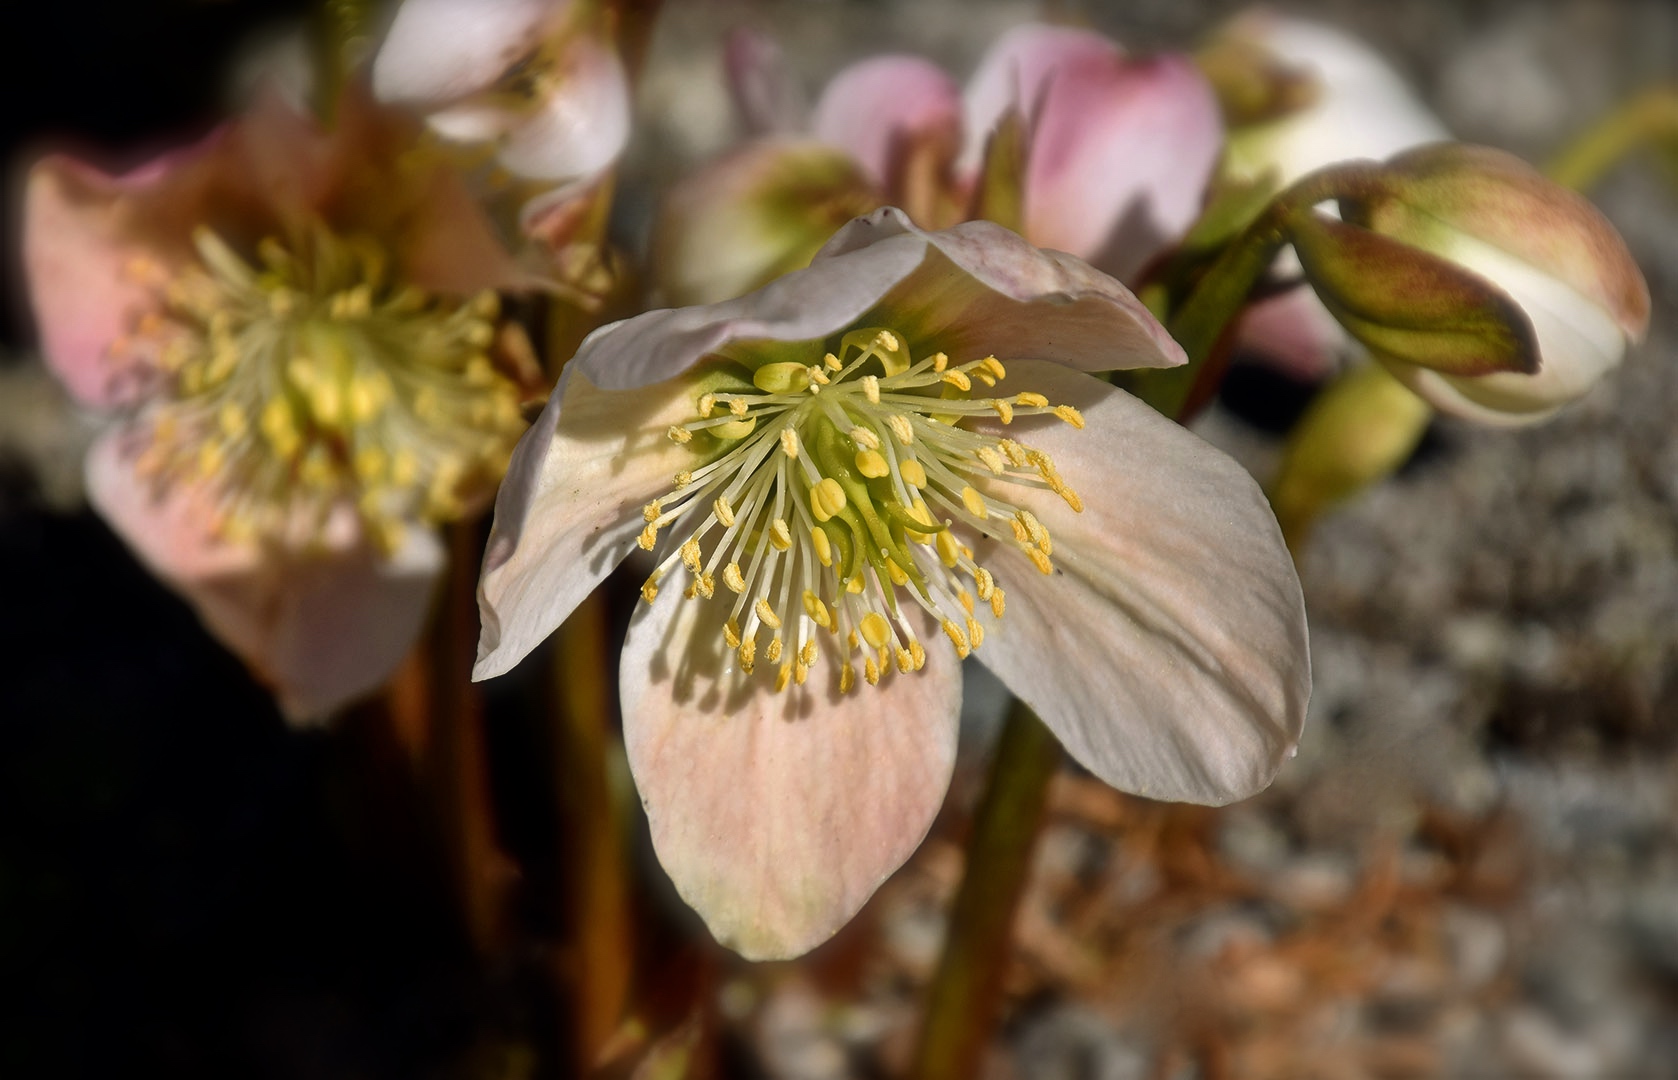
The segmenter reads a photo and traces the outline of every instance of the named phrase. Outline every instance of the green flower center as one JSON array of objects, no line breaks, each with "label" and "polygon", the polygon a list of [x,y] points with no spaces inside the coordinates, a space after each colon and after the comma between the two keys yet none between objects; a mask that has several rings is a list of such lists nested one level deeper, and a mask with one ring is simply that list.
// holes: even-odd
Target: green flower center
[{"label": "green flower center", "polygon": [[641,591],[649,603],[678,562],[691,577],[685,596],[713,600],[719,581],[735,597],[722,636],[749,675],[761,654],[775,669],[776,689],[804,683],[817,660],[819,635],[829,635],[839,655],[838,686],[845,693],[856,684],[860,657],[863,680],[875,685],[894,665],[901,674],[921,669],[927,659],[911,613],[917,606],[937,621],[963,658],[984,641],[975,606],[983,602],[1000,619],[1005,607],[1004,590],[956,534],[955,525],[1012,542],[1044,573],[1052,572],[1052,541],[1039,519],[996,495],[1001,482],[1050,489],[1080,512],[1082,501],[1062,480],[1048,456],[1015,440],[961,426],[968,418],[995,418],[1006,426],[1018,415],[1052,414],[1081,429],[1079,412],[1031,392],[982,397],[1007,376],[995,356],[953,365],[941,351],[915,361],[904,339],[889,329],[869,328],[850,332],[818,364],[766,361],[745,375],[724,371],[707,380],[717,386],[697,397],[695,419],[670,429],[670,438],[703,454],[706,463],[677,475],[675,491],[647,505],[640,547],[652,551],[666,527],[679,537]]},{"label": "green flower center", "polygon": [[141,473],[160,484],[186,480],[207,484],[218,498],[222,534],[240,540],[311,532],[335,506],[351,502],[380,545],[393,550],[408,523],[434,523],[460,517],[468,500],[492,491],[523,428],[519,387],[489,360],[499,317],[497,297],[487,291],[461,303],[444,300],[391,280],[385,248],[366,235],[337,236],[317,221],[294,230],[289,245],[271,237],[259,243],[253,265],[205,227],[193,235],[200,262],[171,277],[154,265],[138,263],[131,273],[161,290],[164,311],[143,320],[134,338],[118,347],[145,351],[167,381],[162,398],[141,417],[150,440],[139,461]]}]

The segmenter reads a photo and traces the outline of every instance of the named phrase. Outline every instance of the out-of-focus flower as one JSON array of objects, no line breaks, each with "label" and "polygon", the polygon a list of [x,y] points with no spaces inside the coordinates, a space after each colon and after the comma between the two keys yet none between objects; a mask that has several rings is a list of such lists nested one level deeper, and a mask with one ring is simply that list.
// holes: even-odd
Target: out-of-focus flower
[{"label": "out-of-focus flower", "polygon": [[622,560],[638,550],[655,554],[619,668],[627,748],[660,861],[721,942],[753,958],[796,956],[834,933],[918,844],[942,802],[953,760],[961,686],[958,657],[977,655],[1056,732],[1075,758],[1111,785],[1165,799],[1226,803],[1262,788],[1298,738],[1310,682],[1298,581],[1262,495],[1240,467],[1089,371],[1182,364],[1182,351],[1124,287],[1070,256],[1041,251],[989,222],[924,233],[893,208],[846,225],[808,267],[730,303],[649,313],[595,332],[572,361],[546,410],[518,448],[498,500],[480,591],[483,628],[476,678],[500,675],[536,646]]},{"label": "out-of-focus flower", "polygon": [[[1353,37],[1330,26],[1258,8],[1238,16],[1221,29],[1202,59],[1211,66],[1214,85],[1238,87],[1222,95],[1229,131],[1223,176],[1234,183],[1271,183],[1278,189],[1321,167],[1343,161],[1368,158],[1383,159],[1408,148],[1450,138],[1445,126],[1424,107],[1401,77],[1375,50]],[[1297,290],[1256,303],[1241,324],[1237,349],[1300,379],[1320,379],[1357,348],[1309,292]],[[1241,90],[1256,83],[1270,86],[1255,95],[1264,103],[1255,108]],[[1297,265],[1285,255],[1281,269],[1283,276],[1297,271]],[[1247,75],[1246,79],[1220,78],[1220,71]]]},{"label": "out-of-focus flower", "polygon": [[[985,57],[964,94],[943,70],[920,57],[893,55],[869,58],[837,74],[817,101],[807,128],[814,145],[787,138],[746,144],[672,193],[660,221],[663,257],[657,267],[667,298],[678,303],[716,302],[805,263],[841,220],[835,209],[888,203],[902,207],[923,227],[943,227],[974,216],[988,141],[1004,116],[1017,115],[1025,125],[1027,142],[1017,178],[1023,219],[1013,223],[1034,243],[1073,253],[1122,278],[1131,278],[1193,222],[1221,147],[1221,127],[1211,90],[1191,63],[1178,56],[1132,59],[1107,38],[1083,31],[1028,24],[1005,34]],[[738,69],[732,80],[743,92],[742,111],[767,125],[762,89],[785,79]],[[735,67],[745,69],[767,55],[762,48],[736,49]],[[750,221],[752,228],[719,238],[714,221]],[[733,272],[711,279],[708,269],[719,262]]]},{"label": "out-of-focus flower", "polygon": [[[1406,152],[1386,163],[1368,195],[1340,202],[1345,224],[1312,216],[1293,238],[1307,278],[1342,325],[1408,386],[1440,410],[1486,423],[1515,424],[1539,420],[1588,391],[1647,330],[1651,300],[1642,274],[1618,233],[1586,199],[1555,184],[1520,159],[1488,148],[1443,142]],[[1499,323],[1514,323],[1517,338],[1507,342]]]},{"label": "out-of-focus flower", "polygon": [[87,463],[90,499],[154,572],[187,596],[210,627],[274,687],[285,710],[295,719],[313,719],[380,684],[411,646],[422,624],[441,551],[431,528],[486,502],[522,429],[519,385],[492,362],[500,332],[496,290],[524,283],[453,172],[412,154],[415,124],[370,107],[362,93],[350,91],[329,134],[274,97],[196,146],[116,178],[61,155],[41,161],[29,175],[23,251],[46,360],[83,405],[114,415]]},{"label": "out-of-focus flower", "polygon": [[381,101],[423,109],[430,127],[446,139],[470,145],[493,144],[500,164],[516,177],[551,182],[586,180],[609,166],[626,145],[630,124],[629,90],[621,62],[607,34],[604,13],[594,0],[404,0],[373,64],[374,90]]}]

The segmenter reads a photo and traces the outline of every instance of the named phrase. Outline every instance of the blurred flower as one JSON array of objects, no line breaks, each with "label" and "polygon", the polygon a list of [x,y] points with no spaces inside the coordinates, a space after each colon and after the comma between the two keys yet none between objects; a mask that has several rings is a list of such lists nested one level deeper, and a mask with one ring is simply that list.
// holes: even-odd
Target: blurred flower
[{"label": "blurred flower", "polygon": [[[1293,237],[1307,278],[1343,326],[1415,392],[1443,411],[1490,424],[1532,423],[1587,392],[1647,330],[1651,301],[1645,280],[1619,234],[1586,199],[1550,181],[1517,157],[1487,148],[1444,142],[1411,150],[1388,161],[1368,196],[1341,201],[1346,224],[1315,218],[1308,232]],[[1514,324],[1517,340],[1507,340],[1499,323]]]},{"label": "blurred flower", "polygon": [[[1330,26],[1257,8],[1235,18],[1220,31],[1203,57],[1220,89],[1230,129],[1222,176],[1235,183],[1265,183],[1280,189],[1318,168],[1346,160],[1386,158],[1410,147],[1451,138],[1443,124],[1425,108],[1398,73],[1370,46]],[[1242,321],[1237,349],[1299,379],[1321,379],[1357,348],[1309,291],[1295,290],[1257,303]],[[1278,273],[1284,277],[1297,273],[1297,263],[1285,254]],[[1268,88],[1245,96],[1228,89],[1232,84],[1243,89],[1259,84]]]},{"label": "blurred flower", "polygon": [[[768,106],[769,89],[789,81],[771,68],[779,55],[754,40],[730,50],[730,75],[749,127],[777,132],[777,138],[749,143],[674,189],[661,214],[659,274],[667,299],[677,303],[715,302],[764,283],[789,268],[803,266],[848,213],[888,203],[902,207],[923,227],[943,227],[977,215],[988,141],[1006,115],[1015,115],[1025,124],[1027,144],[1017,177],[1023,220],[1014,223],[1031,242],[1073,253],[1122,278],[1132,278],[1194,221],[1221,145],[1221,128],[1211,90],[1184,57],[1128,58],[1115,43],[1089,32],[1028,24],[1003,35],[981,63],[964,95],[945,71],[918,56],[888,55],[865,59],[834,76],[811,112],[807,142],[787,133],[788,119]],[[717,220],[741,222],[743,227],[723,236]],[[709,271],[720,262],[730,272],[712,278]]]},{"label": "blurred flower", "polygon": [[626,143],[630,124],[629,90],[621,62],[605,31],[604,12],[593,0],[404,0],[373,64],[373,81],[379,100],[423,109],[430,127],[446,139],[463,144],[494,144],[498,162],[516,177],[546,181],[586,181],[612,164]]},{"label": "blurred flower", "polygon": [[271,684],[292,719],[312,719],[378,686],[406,653],[422,625],[441,552],[430,526],[459,517],[486,501],[522,428],[519,385],[491,361],[501,335],[495,290],[524,283],[453,173],[413,152],[414,125],[373,108],[352,88],[329,134],[273,96],[202,143],[115,178],[62,155],[41,161],[29,175],[23,252],[46,360],[83,405],[114,415],[87,464],[90,499],[154,572],[183,593],[215,632]]},{"label": "blurred flower", "polygon": [[958,658],[976,654],[1055,731],[1075,758],[1108,783],[1158,798],[1223,804],[1263,788],[1298,737],[1310,683],[1299,583],[1262,495],[1239,466],[1088,371],[1182,364],[1183,353],[1124,287],[1070,256],[1039,250],[990,222],[925,233],[890,208],[844,227],[809,266],[735,302],[650,313],[599,330],[584,344],[531,433],[521,442],[499,497],[480,590],[483,628],[476,678],[503,674],[548,635],[618,563],[638,550],[657,553],[619,668],[627,748],[660,861],[721,942],[752,958],[797,956],[834,933],[918,844],[942,802],[953,761],[961,688]]}]

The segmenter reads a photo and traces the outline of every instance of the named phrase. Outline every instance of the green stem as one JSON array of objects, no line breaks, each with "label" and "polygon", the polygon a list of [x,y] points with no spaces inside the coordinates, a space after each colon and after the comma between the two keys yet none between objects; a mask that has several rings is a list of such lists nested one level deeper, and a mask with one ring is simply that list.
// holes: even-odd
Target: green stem
[{"label": "green stem", "polygon": [[1628,155],[1647,143],[1678,139],[1678,84],[1653,87],[1632,99],[1597,122],[1572,142],[1549,163],[1546,172],[1555,182],[1577,191],[1587,191]]},{"label": "green stem", "polygon": [[1026,706],[1016,701],[1000,736],[987,786],[975,818],[963,880],[951,910],[947,942],[931,986],[926,1016],[909,1076],[918,1080],[965,1080],[979,1074],[979,1062],[1000,1001],[1014,917],[1027,876],[1050,781],[1062,757],[1058,741]]},{"label": "green stem", "polygon": [[338,102],[367,42],[372,16],[373,0],[320,0],[311,21],[311,44],[315,63],[314,104],[316,114],[324,125],[330,127],[336,117]]}]

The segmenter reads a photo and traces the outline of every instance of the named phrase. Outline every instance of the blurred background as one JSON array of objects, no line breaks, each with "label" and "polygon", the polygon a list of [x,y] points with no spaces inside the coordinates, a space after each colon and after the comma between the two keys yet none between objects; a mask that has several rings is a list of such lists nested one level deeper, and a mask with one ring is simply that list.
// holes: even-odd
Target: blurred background
[{"label": "blurred background", "polygon": [[[1224,812],[1148,803],[1064,772],[1019,923],[1010,1004],[987,1075],[1028,1078],[1678,1077],[1678,424],[1678,186],[1648,160],[1631,159],[1591,194],[1631,244],[1656,298],[1650,339],[1588,398],[1549,424],[1512,434],[1438,420],[1403,473],[1324,523],[1302,561],[1317,683],[1304,745],[1270,792]],[[0,974],[13,987],[0,1018],[0,1076],[100,1076],[142,1068],[179,1077],[560,1077],[555,966],[566,861],[539,729],[521,710],[517,676],[490,684],[490,766],[502,844],[520,865],[521,940],[488,962],[472,952],[433,872],[398,763],[381,760],[353,712],[331,732],[289,730],[260,689],[80,501],[80,455],[93,430],[41,368],[18,282],[16,220],[22,171],[45,148],[72,148],[115,168],[198,136],[224,115],[241,61],[288,31],[307,5],[279,0],[90,0],[33,6],[16,24],[3,79],[8,291],[0,374]],[[712,948],[640,843],[646,941],[641,996],[701,988],[719,1076],[886,1077],[902,1064],[960,866],[960,842],[994,725],[976,708],[963,743],[964,770],[934,836],[849,929],[803,962],[755,967]],[[659,186],[729,145],[733,132],[718,61],[725,31],[746,22],[777,35],[810,93],[849,60],[884,49],[925,53],[963,78],[999,31],[1042,15],[1101,28],[1136,50],[1191,48],[1239,5],[1216,0],[1038,4],[989,0],[668,2],[652,45],[618,213],[624,237],[637,238]],[[1666,0],[1319,2],[1288,5],[1378,45],[1457,135],[1541,161],[1634,91],[1678,77],[1678,8]],[[1240,368],[1200,429],[1262,475],[1313,388]]]}]

